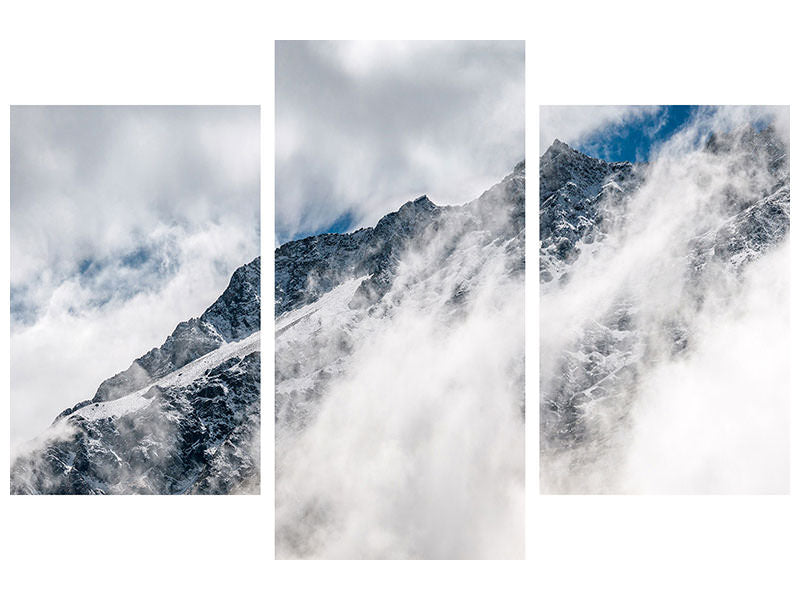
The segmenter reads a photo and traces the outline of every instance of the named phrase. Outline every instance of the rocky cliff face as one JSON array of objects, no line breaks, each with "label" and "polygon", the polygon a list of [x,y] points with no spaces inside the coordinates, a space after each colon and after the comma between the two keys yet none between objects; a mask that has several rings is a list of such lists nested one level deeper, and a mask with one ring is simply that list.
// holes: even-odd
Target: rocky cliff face
[{"label": "rocky cliff face", "polygon": [[580,251],[579,242],[590,243],[603,238],[608,231],[618,225],[618,219],[624,215],[621,205],[641,182],[641,169],[628,162],[610,163],[584,155],[558,140],[557,139],[541,158],[540,167],[539,193],[540,201],[540,282],[547,282],[564,275],[566,267],[576,259]]},{"label": "rocky cliff face", "polygon": [[257,492],[259,487],[260,359],[260,258],[251,262],[237,269],[220,298],[200,316],[179,324],[163,344],[133,362],[132,367],[102,383],[94,397],[62,412],[51,427],[13,462],[11,476],[12,494],[102,494],[147,493],[152,494]]},{"label": "rocky cliff face", "polygon": [[749,127],[711,136],[702,148],[683,157],[660,160],[653,164],[609,163],[583,155],[557,140],[540,159],[540,268],[542,347],[540,414],[543,490],[553,492],[622,491],[616,470],[626,459],[628,432],[644,377],[657,366],[688,359],[703,333],[702,323],[713,306],[718,312],[740,301],[744,269],[786,240],[789,226],[788,150],[770,126],[760,131]]}]

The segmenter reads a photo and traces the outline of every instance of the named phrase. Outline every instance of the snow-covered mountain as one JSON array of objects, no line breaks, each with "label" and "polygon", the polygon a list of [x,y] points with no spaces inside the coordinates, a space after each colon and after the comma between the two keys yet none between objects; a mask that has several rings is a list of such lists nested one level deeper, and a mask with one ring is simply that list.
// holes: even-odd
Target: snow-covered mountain
[{"label": "snow-covered mountain", "polygon": [[259,493],[260,387],[260,258],[237,269],[224,293],[199,317],[180,323],[161,346],[136,359],[128,369],[101,383],[94,397],[63,411],[48,430],[16,457],[11,468],[11,492],[19,494],[104,494]]},{"label": "snow-covered mountain", "polygon": [[[782,294],[788,291],[787,241],[789,224],[789,166],[787,145],[771,126],[759,130],[747,126],[711,136],[698,148],[679,138],[650,164],[610,163],[587,156],[556,140],[540,159],[541,483],[544,492],[688,492],[769,491],[780,488],[781,450],[783,407],[782,386],[774,389],[758,355],[759,334],[768,331],[759,320],[771,315],[789,325]],[[751,338],[750,347],[740,352],[725,336],[734,331]],[[748,375],[747,384],[729,387],[736,377],[713,374],[720,368]],[[785,352],[781,335],[763,341],[766,347]],[[745,460],[736,449],[752,437],[751,455]],[[765,293],[771,295],[772,309],[754,303]],[[760,448],[770,456],[768,467],[756,460]],[[759,393],[748,386],[764,377]]]},{"label": "snow-covered mountain", "polygon": [[326,234],[286,243],[276,250],[276,547],[278,557],[404,558],[521,556],[523,535],[524,437],[524,268],[525,162],[474,201],[460,206],[438,206],[425,196],[409,202],[371,227],[345,234]]}]

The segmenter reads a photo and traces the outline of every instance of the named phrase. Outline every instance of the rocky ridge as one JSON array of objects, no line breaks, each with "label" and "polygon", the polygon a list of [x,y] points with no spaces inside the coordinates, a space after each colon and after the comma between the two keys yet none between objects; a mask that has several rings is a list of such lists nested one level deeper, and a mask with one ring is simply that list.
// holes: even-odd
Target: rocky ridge
[{"label": "rocky ridge", "polygon": [[511,218],[511,229],[518,233],[524,226],[524,188],[525,166],[524,161],[516,165],[512,173],[473,201],[462,206],[436,206],[426,195],[406,203],[397,211],[384,216],[373,228],[363,228],[351,233],[318,235],[286,243],[275,250],[275,317],[313,302],[349,278],[367,277],[361,285],[354,301],[372,303],[378,301],[390,286],[396,273],[399,259],[411,243],[444,227],[450,221],[461,221],[459,227],[464,231],[485,229],[488,235],[496,235],[507,226],[506,220]]},{"label": "rocky ridge", "polygon": [[[525,166],[522,161],[500,182],[469,203],[458,206],[437,206],[424,196],[408,202],[397,211],[384,216],[375,227],[344,234],[325,234],[287,243],[275,250],[276,262],[276,419],[280,430],[302,429],[312,416],[328,384],[346,371],[350,354],[374,322],[389,318],[422,288],[434,304],[424,309],[446,311],[445,319],[453,318],[470,305],[471,295],[482,277],[484,265],[499,255],[508,277],[521,279],[524,275]],[[409,257],[423,249],[427,256],[408,274]],[[428,288],[440,279],[435,295]]]},{"label": "rocky ridge", "polygon": [[260,258],[237,269],[225,291],[201,316],[179,324],[163,344],[138,359],[127,370],[103,382],[94,397],[60,413],[52,427],[16,458],[11,469],[11,492],[17,494],[108,494],[257,493],[259,488],[260,386]]}]

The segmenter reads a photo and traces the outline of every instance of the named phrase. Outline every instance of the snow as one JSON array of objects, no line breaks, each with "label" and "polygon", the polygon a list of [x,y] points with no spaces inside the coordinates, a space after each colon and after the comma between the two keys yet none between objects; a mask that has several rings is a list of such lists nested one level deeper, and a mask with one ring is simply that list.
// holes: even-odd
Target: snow
[{"label": "snow", "polygon": [[[349,330],[355,315],[348,305],[356,291],[367,276],[348,280],[331,290],[312,303],[285,313],[276,320],[276,347],[282,352],[286,353],[289,346],[294,342],[307,343],[322,327],[343,330]],[[278,382],[276,386],[276,394],[288,394],[312,389],[316,385],[320,371],[326,369],[331,373],[341,372],[345,358],[326,364],[317,370]]]},{"label": "snow", "polygon": [[[301,336],[319,327],[320,320],[328,321],[332,317],[339,314],[349,314],[350,310],[348,305],[354,294],[360,285],[368,277],[364,276],[346,281],[328,292],[314,302],[297,309],[285,313],[276,320],[276,337],[286,336],[293,337]],[[314,313],[319,313],[318,319],[309,319]]]},{"label": "snow", "polygon": [[220,364],[233,357],[243,357],[260,349],[260,331],[258,331],[242,340],[225,344],[177,370],[149,384],[137,391],[112,401],[91,404],[76,411],[72,415],[79,415],[88,420],[93,420],[116,417],[145,408],[152,402],[153,397],[148,398],[144,397],[148,390],[157,385],[163,388],[179,385],[185,385],[200,377],[208,370]]},{"label": "snow", "polygon": [[618,191],[621,192],[623,191],[622,187],[615,181],[614,180],[610,180],[601,187],[604,189],[611,187],[610,188]]}]

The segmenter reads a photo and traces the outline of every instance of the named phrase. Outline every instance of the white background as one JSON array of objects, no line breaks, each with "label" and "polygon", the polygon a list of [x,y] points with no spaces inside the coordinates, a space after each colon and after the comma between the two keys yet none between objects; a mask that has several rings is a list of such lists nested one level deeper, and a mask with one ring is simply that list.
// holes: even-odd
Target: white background
[{"label": "white background", "polygon": [[[528,160],[536,162],[539,104],[791,104],[797,100],[798,21],[787,2],[707,5],[699,1],[660,3],[650,10],[643,2],[488,2],[475,9],[466,2],[288,2],[271,6],[264,2],[162,2],[18,2],[2,8],[2,104],[0,157],[3,194],[8,194],[8,104],[260,104],[262,108],[262,237],[264,306],[271,307],[273,228],[274,39],[526,39]],[[538,495],[538,432],[533,409],[527,433],[527,560],[521,561],[449,562],[273,561],[271,367],[267,360],[263,372],[262,496],[258,497],[2,497],[0,580],[10,598],[109,596],[119,598],[245,598],[266,595],[284,598],[525,598],[799,598],[798,506],[797,497],[542,497]],[[537,397],[537,280],[527,277],[527,399],[534,407]],[[0,355],[3,407],[0,428],[0,481],[8,483],[8,342]],[[8,282],[8,204],[2,209],[0,279]],[[536,210],[529,209],[529,264],[536,264]],[[9,295],[0,295],[0,312],[8,341]],[[796,311],[792,310],[793,364],[798,365]],[[797,443],[792,450],[793,490],[799,488]],[[797,245],[793,244],[793,296],[797,298]],[[532,177],[528,190],[529,207],[535,207],[538,187]],[[793,438],[798,440],[796,384],[793,393]],[[273,354],[269,335],[264,339],[264,356]]]}]

